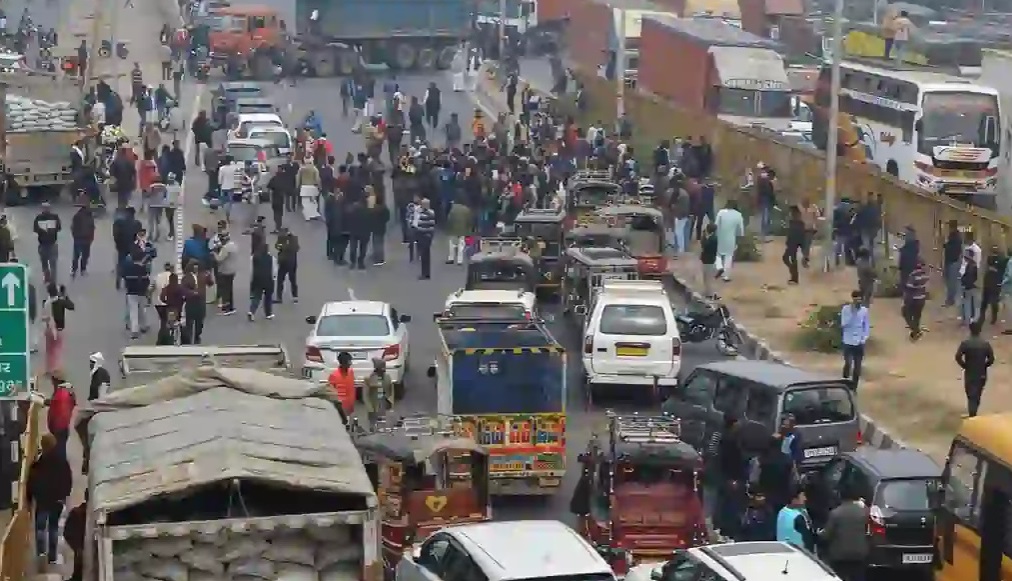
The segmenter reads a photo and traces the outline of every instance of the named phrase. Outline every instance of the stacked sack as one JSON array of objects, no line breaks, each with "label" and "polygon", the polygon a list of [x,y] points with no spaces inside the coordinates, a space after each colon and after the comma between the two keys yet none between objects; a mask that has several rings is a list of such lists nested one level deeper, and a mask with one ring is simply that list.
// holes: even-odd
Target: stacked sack
[{"label": "stacked sack", "polygon": [[121,581],[358,581],[362,565],[362,542],[353,540],[346,526],[325,527],[312,527],[301,530],[254,531],[239,533],[220,531],[211,533],[193,532],[189,536],[117,541],[113,549],[114,579]]},{"label": "stacked sack", "polygon": [[72,130],[78,128],[77,117],[77,110],[71,103],[66,101],[50,102],[16,95],[8,94],[5,102],[6,116],[6,131],[11,132],[24,132],[54,130]]}]

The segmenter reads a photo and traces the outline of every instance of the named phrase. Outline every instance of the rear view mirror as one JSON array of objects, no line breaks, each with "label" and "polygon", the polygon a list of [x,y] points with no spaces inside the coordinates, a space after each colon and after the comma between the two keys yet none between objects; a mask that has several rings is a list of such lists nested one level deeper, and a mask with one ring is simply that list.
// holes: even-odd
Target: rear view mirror
[{"label": "rear view mirror", "polygon": [[307,316],[305,320],[306,320],[306,323],[311,324],[316,324],[317,320],[317,316]]},{"label": "rear view mirror", "polygon": [[434,365],[429,367],[428,367],[426,375],[430,378],[435,378],[436,374],[436,369]]},{"label": "rear view mirror", "polygon": [[575,314],[583,316],[587,314],[587,307],[584,305],[579,305],[574,308],[574,312]]},{"label": "rear view mirror", "polygon": [[409,315],[401,315],[398,320],[402,323],[407,323],[411,322],[411,316]]}]

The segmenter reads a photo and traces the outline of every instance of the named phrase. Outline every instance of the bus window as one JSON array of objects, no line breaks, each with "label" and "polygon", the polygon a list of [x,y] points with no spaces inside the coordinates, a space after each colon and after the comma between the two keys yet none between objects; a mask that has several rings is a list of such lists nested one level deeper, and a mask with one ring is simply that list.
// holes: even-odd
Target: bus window
[{"label": "bus window", "polygon": [[249,30],[253,31],[265,29],[267,25],[266,22],[266,18],[261,16],[249,16]]}]

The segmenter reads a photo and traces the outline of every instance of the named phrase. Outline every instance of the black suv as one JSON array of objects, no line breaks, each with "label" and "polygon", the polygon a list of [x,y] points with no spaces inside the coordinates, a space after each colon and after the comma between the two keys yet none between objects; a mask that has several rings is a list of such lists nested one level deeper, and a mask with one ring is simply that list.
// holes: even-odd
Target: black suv
[{"label": "black suv", "polygon": [[808,509],[816,528],[822,528],[830,511],[841,503],[841,490],[855,490],[869,507],[868,532],[871,543],[871,552],[868,560],[869,566],[902,569],[931,568],[933,561],[933,528],[932,499],[940,483],[942,469],[927,455],[917,450],[904,448],[876,449],[869,446],[863,446],[854,451],[840,454],[818,471],[808,476]]}]

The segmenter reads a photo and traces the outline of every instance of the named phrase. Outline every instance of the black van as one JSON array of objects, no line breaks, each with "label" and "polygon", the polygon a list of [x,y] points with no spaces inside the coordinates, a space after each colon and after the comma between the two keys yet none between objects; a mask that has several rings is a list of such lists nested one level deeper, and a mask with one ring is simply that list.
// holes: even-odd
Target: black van
[{"label": "black van", "polygon": [[699,448],[722,428],[724,414],[730,414],[755,427],[756,433],[763,431],[772,435],[778,429],[781,419],[789,415],[794,417],[803,452],[802,468],[807,469],[818,467],[832,460],[838,453],[854,450],[860,441],[859,415],[855,397],[845,379],[820,375],[787,365],[768,361],[730,360],[699,365],[678,386],[672,396],[662,406],[662,410],[682,419],[682,439]]}]

